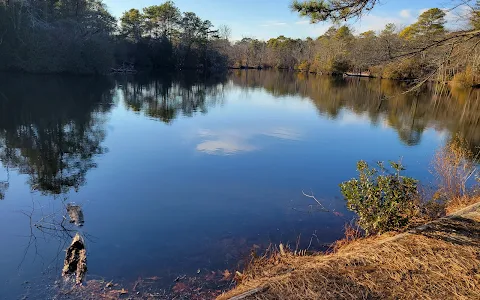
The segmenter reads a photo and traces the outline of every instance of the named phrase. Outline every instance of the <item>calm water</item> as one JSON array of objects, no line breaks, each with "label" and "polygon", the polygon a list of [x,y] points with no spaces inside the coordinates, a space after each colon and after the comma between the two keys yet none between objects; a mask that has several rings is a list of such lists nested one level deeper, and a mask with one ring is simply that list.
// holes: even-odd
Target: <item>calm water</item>
[{"label": "calm water", "polygon": [[[408,174],[430,183],[429,162],[436,148],[456,132],[471,142],[473,147],[480,144],[480,101],[477,93],[469,91],[452,91],[448,97],[437,97],[428,89],[420,93],[404,95],[399,84],[389,81],[306,77],[301,74],[259,71],[234,72],[224,77],[206,79],[199,76],[138,76],[134,78],[84,78],[16,75],[0,75],[0,220],[0,299],[33,298],[48,298],[45,288],[51,286],[60,275],[65,251],[76,228],[63,220],[65,204],[74,202],[84,207],[85,225],[80,230],[87,240],[89,276],[133,283],[137,278],[160,277],[159,285],[169,289],[177,276],[198,276],[219,270],[233,269],[246,258],[252,247],[266,248],[269,244],[282,242],[294,245],[300,235],[300,248],[319,249],[341,236],[343,226],[353,218],[340,196],[338,184],[355,176],[355,162],[361,159],[371,162],[403,158]],[[302,190],[315,195],[330,212],[322,212],[312,206],[313,200],[302,196]]]}]

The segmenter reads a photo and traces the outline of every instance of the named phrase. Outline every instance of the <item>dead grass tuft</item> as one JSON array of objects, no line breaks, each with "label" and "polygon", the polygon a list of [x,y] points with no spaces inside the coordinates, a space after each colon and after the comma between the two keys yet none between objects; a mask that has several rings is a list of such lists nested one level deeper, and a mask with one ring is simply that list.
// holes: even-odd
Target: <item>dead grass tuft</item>
[{"label": "dead grass tuft", "polygon": [[[349,238],[349,242],[339,248],[332,254],[301,257],[292,255],[278,256],[272,263],[264,265],[232,291],[219,297],[218,300],[233,299],[398,299],[480,299],[480,203],[461,214],[437,220],[410,232],[397,235],[385,235],[360,239]],[[238,296],[247,291],[257,291],[249,296]]]},{"label": "dead grass tuft", "polygon": [[469,188],[468,184],[470,180],[475,178],[476,170],[476,155],[471,151],[467,141],[458,136],[456,136],[443,147],[436,152],[432,162],[435,177],[439,188],[436,194],[436,198],[442,198],[448,201],[454,201],[469,195]]},{"label": "dead grass tuft", "polygon": [[477,163],[480,153],[475,153],[471,150],[467,141],[457,135],[443,147],[438,150],[435,155],[432,164],[438,187],[431,202],[444,203],[446,213],[451,213],[465,207],[478,202],[480,198],[478,195],[477,183],[473,180],[478,179]]},{"label": "dead grass tuft", "polygon": [[334,253],[338,252],[341,248],[346,246],[347,245],[351,244],[351,243],[363,238],[364,236],[363,232],[361,230],[358,226],[353,226],[350,224],[346,224],[344,230],[344,238],[334,242],[327,253],[331,253],[330,252]]},{"label": "dead grass tuft", "polygon": [[480,202],[480,196],[476,195],[474,196],[464,196],[453,199],[447,203],[446,210],[447,214],[451,214],[464,208]]}]

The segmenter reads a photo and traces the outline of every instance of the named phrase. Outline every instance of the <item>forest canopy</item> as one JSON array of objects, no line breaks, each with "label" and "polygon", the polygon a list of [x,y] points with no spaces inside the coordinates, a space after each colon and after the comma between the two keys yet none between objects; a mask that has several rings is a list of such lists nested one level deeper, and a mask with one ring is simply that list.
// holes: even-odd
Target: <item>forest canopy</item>
[{"label": "forest canopy", "polygon": [[223,72],[229,67],[238,68],[269,68],[288,69],[321,74],[357,74],[386,78],[399,79],[434,80],[442,82],[453,82],[457,85],[465,87],[479,85],[480,1],[452,0],[452,10],[462,4],[465,22],[462,30],[453,30],[448,26],[445,9],[433,8],[425,10],[413,24],[403,27],[389,23],[380,31],[357,32],[349,25],[348,20],[360,18],[376,7],[378,0],[325,0],[293,1],[291,10],[315,22],[330,21],[333,25],[321,36],[303,39],[294,39],[282,35],[265,41],[248,36],[236,41],[230,41],[230,29],[226,26],[215,27],[209,20],[204,20],[193,12],[181,12],[174,2],[170,1],[140,9],[133,8],[126,11],[117,19],[110,14],[102,0],[0,0],[0,70],[14,70],[49,73],[108,73],[112,67],[131,67],[137,69],[195,69],[210,72]]},{"label": "forest canopy", "polygon": [[87,74],[108,72],[112,67],[126,64],[141,68],[192,68],[212,71],[226,68],[227,56],[219,50],[226,49],[221,45],[227,41],[221,38],[211,22],[200,18],[193,12],[181,12],[171,0],[159,5],[147,7],[141,11],[134,9],[125,12],[118,21],[111,15],[102,0],[0,0],[0,69],[47,73],[76,73]]},{"label": "forest canopy", "polygon": [[434,80],[442,82],[452,82],[457,85],[465,87],[473,86],[480,83],[479,71],[480,17],[480,1],[465,1],[473,5],[467,6],[464,1],[452,1],[452,10],[462,4],[462,16],[466,21],[461,30],[449,30],[446,18],[447,10],[436,8],[426,9],[414,23],[402,28],[395,24],[387,24],[381,32],[369,31],[356,33],[346,20],[361,18],[379,3],[374,0],[333,0],[331,1],[296,1],[292,3],[292,10],[305,17],[309,17],[312,23],[329,21],[334,24],[322,35],[315,38],[293,39],[282,36],[265,41],[249,38],[245,38],[235,43],[231,56],[236,66],[259,68],[266,68],[270,67],[290,69],[313,73],[330,74],[340,74],[349,73],[393,79],[416,79],[420,82],[427,80]]}]

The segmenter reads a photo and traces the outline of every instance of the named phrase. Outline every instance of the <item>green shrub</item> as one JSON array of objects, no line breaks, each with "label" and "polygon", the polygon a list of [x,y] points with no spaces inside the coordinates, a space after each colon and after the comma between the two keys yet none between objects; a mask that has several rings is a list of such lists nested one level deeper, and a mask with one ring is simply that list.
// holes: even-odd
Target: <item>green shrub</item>
[{"label": "green shrub", "polygon": [[420,78],[423,74],[421,68],[421,63],[417,60],[413,58],[403,60],[395,61],[388,64],[383,68],[383,72],[382,77],[389,79],[405,79]]},{"label": "green shrub", "polygon": [[346,58],[342,56],[338,56],[328,61],[327,65],[327,69],[328,69],[330,74],[336,74],[334,75],[342,74],[350,70],[351,66],[350,61]]},{"label": "green shrub", "polygon": [[364,161],[357,162],[357,169],[359,173],[359,178],[349,180],[340,184],[341,191],[347,203],[348,209],[358,214],[357,224],[364,229],[367,235],[374,234],[379,234],[387,231],[398,230],[405,228],[416,214],[418,206],[418,181],[409,177],[401,176],[401,171],[405,170],[401,163],[389,162],[394,173],[389,173],[381,161],[378,164],[378,169],[372,168]]},{"label": "green shrub", "polygon": [[310,70],[310,64],[307,60],[303,61],[299,64],[297,65],[295,69],[303,72],[309,72]]}]

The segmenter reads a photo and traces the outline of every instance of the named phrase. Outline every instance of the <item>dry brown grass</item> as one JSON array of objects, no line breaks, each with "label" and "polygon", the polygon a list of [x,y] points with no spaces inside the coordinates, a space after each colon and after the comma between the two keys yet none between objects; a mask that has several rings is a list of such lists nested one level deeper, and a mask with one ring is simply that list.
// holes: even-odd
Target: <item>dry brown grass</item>
[{"label": "dry brown grass", "polygon": [[337,241],[332,244],[331,249],[333,253],[337,252],[342,248],[350,244],[363,238],[363,233],[360,229],[360,228],[356,226],[352,226],[351,224],[346,224],[345,227],[344,234],[344,238]]},{"label": "dry brown grass", "polygon": [[[308,256],[298,255],[298,251],[290,252],[271,246],[263,257],[254,257],[242,275],[236,277],[240,284],[236,288],[217,299],[256,299],[260,300],[273,299],[446,299],[480,299],[480,196],[474,184],[469,182],[477,176],[477,155],[472,152],[467,142],[459,137],[455,137],[443,147],[437,151],[432,163],[437,182],[434,197],[423,197],[429,201],[418,200],[419,215],[409,222],[410,227],[425,224],[406,233],[398,234],[391,233],[363,238],[360,230],[351,226],[345,227],[345,238],[334,243],[328,253]],[[451,216],[438,219],[447,213]]]},{"label": "dry brown grass", "polygon": [[220,300],[230,299],[252,289],[259,288],[260,292],[240,299],[457,299],[480,299],[480,203],[459,214],[434,221],[415,230],[398,235],[385,235],[363,239],[355,239],[339,248],[333,254],[299,257],[291,254],[279,255],[244,278],[237,288],[218,298]]},{"label": "dry brown grass", "polygon": [[474,204],[480,202],[480,196],[476,195],[474,196],[464,196],[455,198],[448,202],[446,206],[446,210],[447,214],[451,214],[464,208]]},{"label": "dry brown grass", "polygon": [[437,181],[438,188],[433,198],[434,201],[439,200],[444,203],[446,214],[451,213],[472,204],[477,203],[480,199],[478,192],[478,182],[473,181],[478,178],[477,161],[478,163],[479,153],[475,153],[471,150],[467,141],[458,136],[456,136],[443,147],[437,151],[432,161],[433,171]]},{"label": "dry brown grass", "polygon": [[471,151],[467,141],[458,136],[456,136],[443,147],[442,147],[436,152],[432,162],[434,174],[439,188],[436,194],[436,198],[442,198],[450,202],[465,197],[469,195],[469,181],[473,181],[477,172],[476,164],[476,160],[478,156]]},{"label": "dry brown grass", "polygon": [[472,67],[473,66],[467,66],[465,70],[465,71],[457,73],[453,78],[451,82],[451,84],[455,87],[464,88],[468,88],[473,86],[477,83],[479,79],[478,74]]}]

